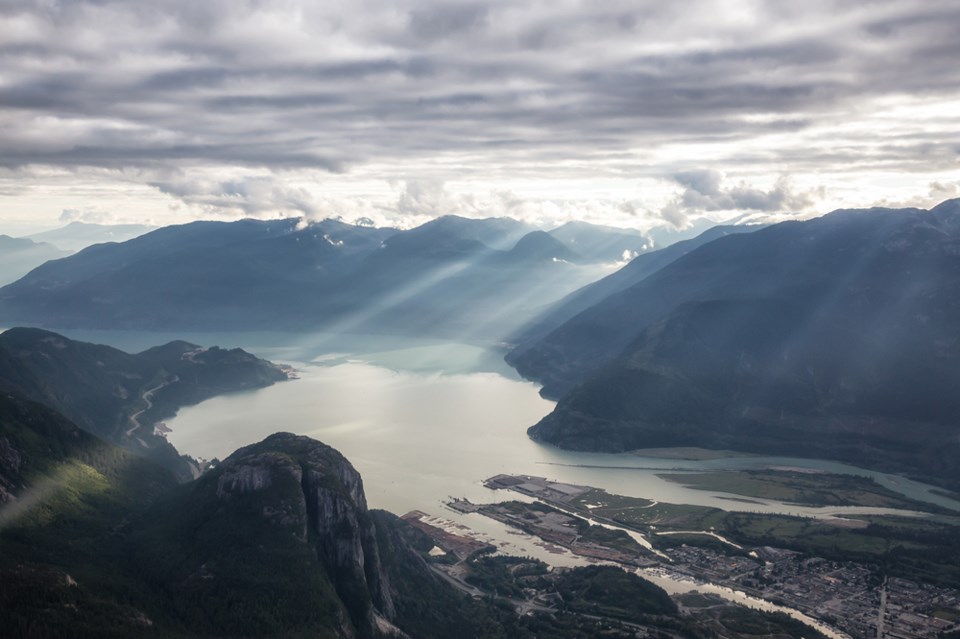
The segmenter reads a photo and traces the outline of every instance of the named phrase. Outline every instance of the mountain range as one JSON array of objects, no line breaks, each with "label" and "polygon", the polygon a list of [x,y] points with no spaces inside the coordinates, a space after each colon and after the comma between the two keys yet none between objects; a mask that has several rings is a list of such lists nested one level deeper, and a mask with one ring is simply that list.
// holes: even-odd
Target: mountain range
[{"label": "mountain range", "polygon": [[[162,329],[250,329],[313,330],[497,337],[522,324],[548,304],[603,274],[632,240],[640,248],[645,238],[615,229],[585,225],[566,225],[549,234],[507,217],[478,220],[446,216],[410,230],[355,226],[332,220],[305,225],[301,220],[204,222],[162,228],[125,242],[93,245],[64,260],[46,263],[0,291],[0,318],[9,324],[26,323],[55,327]],[[587,253],[576,252],[581,244]]]},{"label": "mountain range", "polygon": [[553,412],[529,430],[534,438],[573,449],[607,451],[666,446],[690,446],[837,459],[956,486],[960,461],[960,404],[954,391],[960,383],[960,201],[952,199],[928,211],[916,209],[840,210],[809,221],[786,222],[752,232],[722,236],[695,248],[621,290],[616,291],[517,348],[507,357],[524,376],[543,382],[543,394],[561,399]]},{"label": "mountain range", "polygon": [[69,223],[62,227],[29,235],[27,239],[43,243],[47,243],[67,252],[76,252],[92,245],[109,242],[122,242],[139,236],[156,229],[158,227],[148,225],[136,224],[103,224],[75,221]]},{"label": "mountain range", "polygon": [[24,238],[16,238],[5,235],[0,235],[0,285],[4,285],[17,280],[33,269],[47,261],[61,258],[71,254],[47,243],[37,242]]},{"label": "mountain range", "polygon": [[[465,335],[511,335],[518,343],[507,358],[524,376],[543,382],[543,395],[559,399],[554,410],[529,430],[532,438],[570,449],[611,452],[677,445],[836,460],[902,474],[953,490],[960,490],[960,365],[960,199],[929,209],[838,210],[818,218],[760,227],[718,227],[660,250],[621,249],[636,256],[620,270],[594,282],[599,256],[623,248],[621,231],[573,226],[548,233],[511,220],[446,218],[406,231],[294,220],[197,223],[160,229],[124,242],[95,245],[42,266],[0,291],[3,317],[84,326],[326,329]],[[33,328],[13,328],[0,335],[0,626],[14,636],[126,637],[277,636],[300,637],[619,637],[605,616],[611,600],[630,600],[644,621],[675,636],[706,637],[682,621],[667,594],[634,576],[616,586],[595,567],[555,575],[556,583],[575,583],[581,617],[560,606],[552,615],[522,615],[504,598],[472,599],[430,567],[434,541],[401,517],[368,508],[360,475],[339,452],[315,440],[280,432],[204,467],[177,452],[163,437],[160,421],[185,406],[222,393],[265,386],[289,378],[287,370],[247,353],[176,341],[132,354]]]}]

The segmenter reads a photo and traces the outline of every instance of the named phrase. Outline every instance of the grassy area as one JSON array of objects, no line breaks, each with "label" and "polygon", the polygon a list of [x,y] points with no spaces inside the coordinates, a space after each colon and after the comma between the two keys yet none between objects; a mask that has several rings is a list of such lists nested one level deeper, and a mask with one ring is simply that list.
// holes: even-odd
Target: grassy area
[{"label": "grassy area", "polygon": [[828,473],[773,470],[750,470],[746,471],[724,471],[688,473],[658,474],[661,478],[695,489],[814,506],[858,506],[892,508],[936,512],[946,512],[941,507],[907,498],[880,485],[872,479],[858,476]]},{"label": "grassy area", "polygon": [[724,535],[742,544],[779,546],[839,561],[856,561],[876,565],[884,573],[924,582],[960,588],[960,535],[957,526],[922,519],[886,516],[863,517],[867,527],[851,528],[815,520],[777,515],[759,515],[744,513],[730,513],[724,520]]},{"label": "grassy area", "polygon": [[638,543],[625,532],[621,530],[614,530],[595,525],[592,525],[583,520],[578,526],[578,530],[581,542],[589,542],[626,553],[637,555],[645,551]]},{"label": "grassy area", "polygon": [[725,606],[703,612],[695,617],[699,636],[719,636],[731,639],[755,639],[760,636],[767,639],[814,638],[825,639],[825,635],[782,613],[768,613],[753,611],[741,606]]},{"label": "grassy area", "polygon": [[[622,524],[655,532],[682,531],[713,531],[738,544],[745,546],[774,546],[841,561],[851,560],[876,565],[887,574],[960,588],[960,526],[924,518],[881,515],[851,517],[845,520],[822,520],[783,515],[730,512],[708,507],[653,502],[647,499],[611,494],[594,489],[570,501],[569,505]],[[736,549],[707,535],[684,535],[679,539],[674,535],[652,535],[651,541],[665,548],[681,543],[710,547],[723,552],[737,553]]]},{"label": "grassy area", "polygon": [[954,623],[960,621],[960,611],[953,608],[947,608],[939,607],[932,610],[931,614],[935,617],[949,621]]},{"label": "grassy area", "polygon": [[628,525],[644,527],[649,526],[681,530],[705,530],[719,525],[722,521],[724,511],[715,508],[681,504],[658,503],[647,499],[611,494],[599,489],[593,489],[569,501],[570,505],[588,512],[593,515],[602,517]]},{"label": "grassy area", "polygon": [[725,519],[724,523],[727,533],[740,539],[751,540],[758,543],[766,540],[790,547],[802,546],[804,550],[812,554],[819,555],[840,553],[851,557],[867,555],[882,555],[903,544],[897,540],[880,538],[874,535],[865,534],[865,529],[851,529],[839,527],[813,519],[774,515],[757,515],[742,513],[731,513]]},{"label": "grassy area", "polygon": [[552,529],[555,524],[548,521],[544,517],[551,515],[560,515],[569,519],[569,531],[577,536],[579,543],[591,543],[628,554],[637,555],[645,551],[629,534],[622,530],[615,530],[592,524],[582,518],[570,515],[548,505],[536,502],[532,503],[513,501],[486,506],[484,511],[488,514],[498,511],[511,514],[515,522],[537,535],[538,528]]}]

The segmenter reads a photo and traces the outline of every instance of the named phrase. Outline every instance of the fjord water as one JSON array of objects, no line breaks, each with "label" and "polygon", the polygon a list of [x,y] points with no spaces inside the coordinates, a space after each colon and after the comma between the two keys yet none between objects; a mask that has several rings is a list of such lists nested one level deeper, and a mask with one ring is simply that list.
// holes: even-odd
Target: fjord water
[{"label": "fjord water", "polygon": [[785,458],[744,457],[694,461],[565,451],[529,440],[525,430],[549,412],[554,404],[539,397],[537,385],[520,379],[502,362],[498,352],[480,346],[412,340],[315,337],[278,341],[275,335],[230,334],[218,336],[199,336],[202,343],[237,343],[261,356],[296,366],[300,378],[264,389],[219,397],[185,409],[168,423],[170,441],[183,453],[208,459],[224,457],[236,449],[282,430],[313,437],[338,449],[362,472],[369,505],[401,514],[410,510],[453,516],[441,504],[450,497],[464,497],[479,503],[509,498],[482,487],[482,480],[498,473],[527,474],[603,488],[612,492],[664,501],[752,511],[821,516],[846,513],[888,511],[871,508],[813,508],[762,500],[752,503],[732,502],[706,491],[689,489],[655,476],[666,470],[703,470],[723,468],[761,468],[771,465],[804,467],[873,477],[889,488],[912,497],[956,507],[957,503],[930,493],[928,487],[896,477],[826,461]]}]

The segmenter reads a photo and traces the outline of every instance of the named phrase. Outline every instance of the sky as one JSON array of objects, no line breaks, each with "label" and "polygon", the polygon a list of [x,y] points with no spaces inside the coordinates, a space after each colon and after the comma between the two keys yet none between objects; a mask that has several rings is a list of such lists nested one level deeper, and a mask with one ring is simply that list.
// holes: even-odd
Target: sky
[{"label": "sky", "polygon": [[573,219],[644,229],[661,224],[683,229],[701,219],[771,220],[809,216],[842,207],[929,206],[960,194],[960,6],[953,0],[774,1],[720,0],[574,2],[562,0],[505,2],[226,0],[0,0],[0,232],[28,232],[73,221],[167,224],[196,220],[302,216],[408,227],[445,213],[476,217],[507,215],[549,226]]}]

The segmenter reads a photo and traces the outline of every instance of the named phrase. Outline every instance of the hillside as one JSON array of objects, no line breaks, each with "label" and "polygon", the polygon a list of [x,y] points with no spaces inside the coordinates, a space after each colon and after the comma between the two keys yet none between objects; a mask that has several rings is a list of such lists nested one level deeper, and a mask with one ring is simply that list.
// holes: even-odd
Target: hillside
[{"label": "hillside", "polygon": [[958,454],[956,429],[960,405],[953,390],[960,381],[957,330],[960,320],[960,202],[949,201],[928,212],[917,210],[839,211],[814,220],[780,224],[754,233],[720,238],[684,256],[626,290],[609,297],[566,322],[519,358],[521,372],[546,381],[546,392],[563,396],[555,411],[529,431],[535,438],[576,449],[617,451],[640,447],[685,445],[832,458],[955,483]]},{"label": "hillside", "polygon": [[223,393],[266,386],[287,378],[286,373],[278,367],[238,349],[205,348],[185,342],[173,342],[132,355],[107,346],[78,342],[41,329],[15,328],[0,334],[0,389],[19,394],[59,412],[89,432],[123,448],[148,456],[186,479],[196,472],[189,460],[182,458],[154,427],[156,422],[173,416],[180,407],[194,404]]},{"label": "hillside", "polygon": [[558,326],[607,297],[629,287],[698,247],[725,235],[756,231],[760,226],[716,226],[702,233],[695,238],[681,241],[661,249],[640,254],[618,270],[571,293],[547,308],[526,325],[520,328],[512,337],[517,346],[507,355],[507,362],[513,364],[520,360],[523,352]]}]

